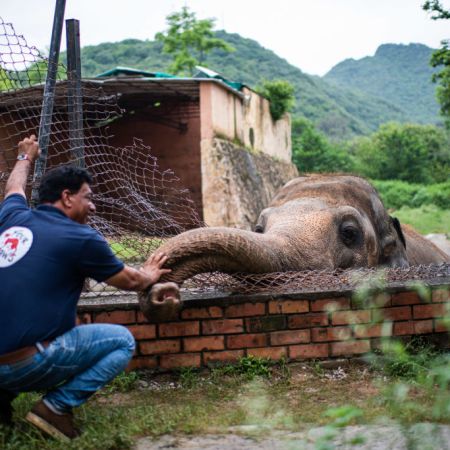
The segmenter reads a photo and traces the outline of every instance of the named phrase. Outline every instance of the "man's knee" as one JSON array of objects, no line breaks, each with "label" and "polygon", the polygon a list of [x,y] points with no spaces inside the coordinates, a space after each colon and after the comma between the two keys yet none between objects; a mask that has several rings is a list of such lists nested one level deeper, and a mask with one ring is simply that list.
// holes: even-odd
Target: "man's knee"
[{"label": "man's knee", "polygon": [[133,353],[135,349],[135,340],[131,332],[125,326],[121,325],[112,324],[108,324],[109,332],[110,336],[114,337],[121,348],[127,350],[131,353]]}]

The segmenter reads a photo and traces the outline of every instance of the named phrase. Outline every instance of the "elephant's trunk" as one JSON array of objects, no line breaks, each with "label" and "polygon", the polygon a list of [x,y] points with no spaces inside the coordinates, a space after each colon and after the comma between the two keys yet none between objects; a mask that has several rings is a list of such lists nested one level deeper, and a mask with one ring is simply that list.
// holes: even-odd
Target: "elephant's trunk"
[{"label": "elephant's trunk", "polygon": [[239,272],[262,273],[286,270],[283,246],[280,238],[243,230],[220,227],[210,227],[191,230],[174,237],[160,247],[159,251],[166,253],[169,258],[164,266],[172,269],[171,273],[162,277],[161,281],[172,281],[179,283],[199,273],[218,271],[228,273]]}]

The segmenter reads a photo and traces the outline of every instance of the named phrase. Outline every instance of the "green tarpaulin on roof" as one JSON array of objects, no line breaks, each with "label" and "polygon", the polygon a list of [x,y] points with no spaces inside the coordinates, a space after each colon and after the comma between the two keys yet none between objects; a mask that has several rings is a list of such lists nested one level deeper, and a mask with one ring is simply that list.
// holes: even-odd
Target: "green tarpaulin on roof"
[{"label": "green tarpaulin on roof", "polygon": [[[149,78],[169,78],[186,79],[186,77],[182,77],[160,72],[149,72],[137,69],[119,66],[95,76],[95,78],[111,77],[130,76]],[[196,79],[205,78],[217,79],[234,89],[238,91],[241,91],[244,84],[239,82],[230,81],[218,73],[210,69],[200,66],[196,66],[197,72],[192,78]]]},{"label": "green tarpaulin on roof", "polygon": [[95,76],[97,78],[103,77],[126,76],[139,76],[151,78],[176,78],[175,76],[170,74],[159,72],[149,72],[141,70],[125,67],[116,67],[100,74]]}]

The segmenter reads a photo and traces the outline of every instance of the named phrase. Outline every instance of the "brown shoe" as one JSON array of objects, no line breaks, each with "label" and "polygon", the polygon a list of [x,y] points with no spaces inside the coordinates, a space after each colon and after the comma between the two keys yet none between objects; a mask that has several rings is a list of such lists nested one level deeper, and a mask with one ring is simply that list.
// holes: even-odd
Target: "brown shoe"
[{"label": "brown shoe", "polygon": [[80,432],[73,424],[73,413],[57,414],[55,413],[47,407],[42,400],[37,403],[27,415],[25,419],[49,435],[55,438],[66,442],[79,436]]}]

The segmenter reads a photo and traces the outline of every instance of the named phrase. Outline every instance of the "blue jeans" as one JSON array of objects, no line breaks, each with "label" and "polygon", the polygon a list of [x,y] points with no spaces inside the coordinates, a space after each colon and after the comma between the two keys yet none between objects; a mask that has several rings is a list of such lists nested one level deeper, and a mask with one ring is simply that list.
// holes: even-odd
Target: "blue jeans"
[{"label": "blue jeans", "polygon": [[53,340],[46,349],[37,343],[39,351],[31,357],[17,363],[0,365],[0,388],[15,393],[39,390],[47,390],[43,400],[48,406],[61,413],[70,412],[72,408],[83,404],[89,397],[123,371],[132,357],[135,346],[134,338],[126,328],[120,325],[102,324],[91,324],[78,326]]}]

